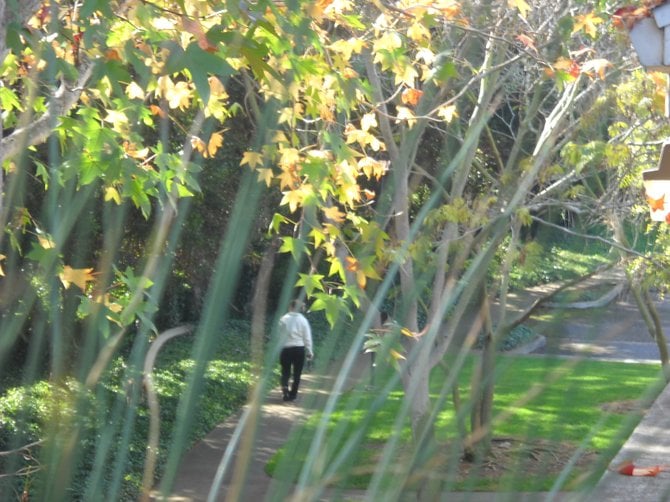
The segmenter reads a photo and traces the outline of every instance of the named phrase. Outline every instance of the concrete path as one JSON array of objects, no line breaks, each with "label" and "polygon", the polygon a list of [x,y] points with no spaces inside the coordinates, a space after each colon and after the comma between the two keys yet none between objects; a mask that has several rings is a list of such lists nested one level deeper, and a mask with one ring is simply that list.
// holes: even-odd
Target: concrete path
[{"label": "concrete path", "polygon": [[[272,478],[265,473],[265,466],[274,453],[283,445],[293,429],[304,423],[315,410],[322,407],[334,386],[340,368],[336,367],[325,375],[308,372],[302,375],[299,397],[296,402],[283,402],[279,389],[272,390],[258,409],[249,404],[224,423],[218,426],[186,453],[183,459],[170,496],[162,497],[156,492],[152,500],[169,502],[232,501],[242,501],[255,502],[264,500],[270,493],[276,501],[278,493],[290,494],[292,486]],[[369,356],[359,355],[349,369],[343,390],[369,376]],[[232,454],[221,487],[216,486],[217,473],[226,457],[228,445],[237,440],[236,435],[240,435],[238,446]],[[351,497],[363,496],[352,490]],[[244,429],[239,426],[244,420],[247,424]],[[257,416],[257,427],[252,426]]]},{"label": "concrete path", "polygon": [[622,475],[616,470],[623,462],[630,462],[639,467],[649,467],[661,465],[670,470],[670,385],[659,396],[622,448],[610,463],[610,468],[603,476],[594,490],[589,493],[581,494],[580,498],[574,500],[593,501],[622,502],[657,502],[670,500],[670,471],[662,472],[653,477],[644,477]]}]

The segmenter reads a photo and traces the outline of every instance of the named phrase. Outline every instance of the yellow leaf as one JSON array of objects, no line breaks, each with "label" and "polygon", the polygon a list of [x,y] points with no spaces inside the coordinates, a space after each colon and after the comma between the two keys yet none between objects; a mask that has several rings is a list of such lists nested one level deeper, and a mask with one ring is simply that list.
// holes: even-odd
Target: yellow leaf
[{"label": "yellow leaf", "polygon": [[[3,269],[0,265],[0,276],[5,276],[5,274]],[[0,254],[0,261],[4,261],[2,260],[6,259],[6,256],[2,254]]]},{"label": "yellow leaf", "polygon": [[292,167],[299,163],[300,159],[300,155],[298,150],[294,148],[285,148],[281,150],[281,157],[279,162],[280,166],[285,167]]},{"label": "yellow leaf", "polygon": [[349,144],[356,142],[363,148],[370,146],[374,151],[385,150],[385,145],[377,138],[368,132],[356,128],[353,124],[349,123],[345,128],[346,143]]},{"label": "yellow leaf", "polygon": [[406,358],[404,356],[394,349],[390,349],[390,354],[394,359],[395,360],[405,360]]},{"label": "yellow leaf", "polygon": [[216,153],[218,149],[222,146],[223,142],[223,137],[220,133],[216,132],[211,135],[207,146],[207,150],[203,153],[205,158],[212,158]]},{"label": "yellow leaf", "polygon": [[400,122],[406,120],[409,126],[409,127],[413,127],[416,123],[416,117],[412,111],[408,108],[403,106],[397,106],[397,113],[396,122]]},{"label": "yellow leaf", "polygon": [[361,119],[361,129],[367,132],[370,128],[378,126],[375,113],[371,112],[372,113],[365,113]]},{"label": "yellow leaf", "polygon": [[69,266],[65,265],[62,272],[59,276],[65,288],[68,289],[71,284],[75,284],[77,286],[83,291],[85,291],[87,283],[95,280],[93,272],[94,268],[75,269]]},{"label": "yellow leaf", "polygon": [[113,200],[118,205],[122,204],[121,203],[121,198],[118,192],[114,187],[110,186],[105,188],[104,200],[107,201]]},{"label": "yellow leaf", "polygon": [[337,254],[337,250],[333,242],[329,241],[328,241],[326,242],[325,242],[323,247],[328,255],[333,257]]},{"label": "yellow leaf", "polygon": [[55,243],[51,238],[50,236],[46,235],[38,235],[37,238],[40,245],[43,249],[51,249],[55,248]]},{"label": "yellow leaf", "polygon": [[288,204],[290,212],[294,212],[300,206],[301,206],[304,199],[304,193],[301,189],[291,190],[292,191],[283,192],[283,197],[281,201],[280,200],[280,205]]},{"label": "yellow leaf", "polygon": [[307,14],[314,19],[319,20],[324,14],[329,5],[333,3],[333,0],[315,0],[317,1],[307,3]]},{"label": "yellow leaf", "polygon": [[171,88],[167,89],[164,96],[168,101],[168,106],[172,109],[179,108],[183,110],[189,107],[191,96],[191,89],[189,84],[184,81],[179,81]]},{"label": "yellow leaf", "polygon": [[508,0],[508,6],[513,9],[516,8],[524,19],[526,18],[529,11],[530,11],[530,7],[528,3],[524,0]]},{"label": "yellow leaf", "polygon": [[331,50],[340,54],[347,61],[351,59],[352,54],[359,54],[364,47],[365,43],[363,39],[357,37],[355,38],[353,37],[346,40],[341,39],[335,42],[329,46]]},{"label": "yellow leaf", "polygon": [[412,331],[405,327],[402,327],[400,331],[403,335],[408,337],[410,338],[414,338],[417,336]]},{"label": "yellow leaf", "polygon": [[108,110],[107,115],[103,121],[113,124],[114,126],[128,124],[129,120],[127,116],[122,112],[115,110]]},{"label": "yellow leaf", "polygon": [[396,85],[403,84],[413,88],[418,77],[418,73],[414,67],[409,64],[399,64],[394,66],[394,70],[396,74],[395,81]]},{"label": "yellow leaf", "polygon": [[204,151],[205,153],[207,147],[204,141],[200,138],[194,135],[191,139],[191,144],[195,150],[199,152],[204,154]]},{"label": "yellow leaf", "polygon": [[381,50],[392,51],[402,46],[402,41],[400,36],[397,32],[389,31],[391,32],[386,32],[383,36],[376,40],[373,45],[373,49],[374,53],[378,53]]},{"label": "yellow leaf", "polygon": [[336,206],[326,207],[322,208],[324,215],[329,219],[337,223],[342,223],[345,219],[345,213],[341,212]]},{"label": "yellow leaf", "polygon": [[431,35],[429,29],[425,26],[423,22],[415,22],[408,28],[407,35],[410,39],[416,42],[420,43],[426,41],[430,41]]},{"label": "yellow leaf", "polygon": [[287,188],[293,189],[299,180],[295,174],[293,169],[287,168],[283,168],[281,174],[279,175],[280,189]]},{"label": "yellow leaf", "polygon": [[278,122],[279,124],[288,123],[290,123],[289,124],[293,122],[294,114],[294,108],[292,107],[284,107],[280,112]]},{"label": "yellow leaf", "polygon": [[131,99],[145,99],[145,92],[137,83],[133,81],[126,88],[126,95]]},{"label": "yellow leaf", "polygon": [[360,201],[360,186],[355,182],[344,182],[338,192],[340,196],[340,200],[349,206],[353,206],[355,202]]},{"label": "yellow leaf", "polygon": [[358,166],[369,179],[375,178],[378,180],[387,172],[388,168],[388,162],[378,160],[368,156],[361,158],[358,162]]},{"label": "yellow leaf", "polygon": [[215,76],[210,76],[208,79],[210,90],[212,96],[220,97],[224,98],[228,96],[224,86],[219,78]]},{"label": "yellow leaf", "polygon": [[575,16],[575,21],[572,32],[573,34],[583,30],[584,32],[592,38],[596,38],[597,34],[597,24],[603,23],[603,19],[599,17],[592,12],[588,12],[590,13]]},{"label": "yellow leaf", "polygon": [[144,149],[137,150],[137,145],[129,141],[124,141],[122,146],[123,146],[124,151],[129,157],[137,159],[146,159],[149,153],[149,147],[142,148]]},{"label": "yellow leaf", "polygon": [[437,112],[438,116],[442,118],[445,122],[450,123],[454,118],[458,116],[457,109],[455,105],[451,104],[452,105],[448,105],[439,107]]},{"label": "yellow leaf", "polygon": [[581,70],[585,73],[591,76],[594,74],[598,76],[601,80],[605,78],[605,73],[607,69],[613,66],[611,62],[606,59],[594,59],[589,61],[588,61],[583,64]]},{"label": "yellow leaf", "polygon": [[94,302],[101,304],[107,307],[111,311],[115,313],[120,313],[123,309],[123,307],[117,303],[111,301],[109,294],[99,294],[93,298]]},{"label": "yellow leaf", "polygon": [[260,153],[251,151],[247,151],[243,153],[242,161],[240,161],[240,165],[244,165],[246,164],[253,169],[257,166],[263,166],[263,155]]},{"label": "yellow leaf", "polygon": [[273,174],[272,169],[268,168],[259,168],[258,170],[257,168],[258,174],[258,180],[260,181],[264,181],[267,187],[268,186],[269,187],[273,178]]},{"label": "yellow leaf", "polygon": [[454,0],[438,0],[433,2],[432,3],[432,7],[440,11],[445,18],[450,20],[454,19],[460,15],[462,11],[461,2]]}]

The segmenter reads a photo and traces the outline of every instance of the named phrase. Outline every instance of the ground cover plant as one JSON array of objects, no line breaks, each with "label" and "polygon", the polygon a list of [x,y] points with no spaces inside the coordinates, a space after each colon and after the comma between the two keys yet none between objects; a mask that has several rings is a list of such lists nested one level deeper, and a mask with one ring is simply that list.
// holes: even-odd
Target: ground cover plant
[{"label": "ground cover plant", "polygon": [[[132,358],[127,355],[115,360],[102,384],[94,392],[84,392],[73,379],[61,385],[42,380],[31,385],[5,388],[0,396],[0,451],[28,444],[33,444],[30,450],[23,450],[14,455],[2,456],[0,469],[6,476],[3,494],[14,493],[18,501],[22,492],[29,496],[40,488],[34,483],[45,455],[41,448],[49,434],[49,422],[70,422],[80,424],[82,446],[73,483],[68,491],[70,500],[92,500],[97,494],[106,493],[110,500],[137,500],[140,492],[149,431],[149,413],[144,390],[136,368],[132,369]],[[230,321],[223,330],[206,370],[200,404],[194,412],[193,425],[189,432],[189,444],[201,438],[241,407],[247,398],[252,379],[249,350],[249,322]],[[191,354],[193,341],[192,336],[186,335],[167,342],[154,364],[153,379],[160,406],[161,426],[158,453],[157,480],[160,476],[176,423],[178,402],[194,363]],[[134,417],[128,417],[119,404],[126,404],[136,399],[137,405]]]},{"label": "ground cover plant", "polygon": [[[436,417],[437,445],[431,458],[427,460],[422,479],[415,479],[402,489],[415,489],[430,475],[442,480],[442,490],[471,491],[488,490],[511,491],[575,490],[579,484],[597,479],[660,389],[658,366],[587,360],[572,360],[550,357],[500,355],[496,365],[496,388],[493,442],[490,455],[482,461],[465,462],[460,460],[459,422],[465,414],[457,415],[451,402],[446,402]],[[323,473],[333,485],[349,488],[364,488],[375,482],[378,465],[402,466],[407,464],[412,454],[410,445],[411,431],[408,423],[398,423],[397,417],[402,415],[402,393],[397,389],[359,387],[345,394],[327,420],[326,441],[317,464],[325,467]],[[323,416],[319,414],[302,427],[269,462],[266,470],[274,476],[296,480],[308,450]],[[449,364],[435,370],[431,376],[431,395],[434,401],[449,393],[444,384],[450,380]],[[468,357],[458,378],[462,403],[468,403],[467,389],[475,359]],[[396,482],[394,476],[399,467],[391,467],[379,481],[391,486]],[[339,468],[331,471],[330,467],[339,463]],[[344,451],[355,443],[351,452]]]}]

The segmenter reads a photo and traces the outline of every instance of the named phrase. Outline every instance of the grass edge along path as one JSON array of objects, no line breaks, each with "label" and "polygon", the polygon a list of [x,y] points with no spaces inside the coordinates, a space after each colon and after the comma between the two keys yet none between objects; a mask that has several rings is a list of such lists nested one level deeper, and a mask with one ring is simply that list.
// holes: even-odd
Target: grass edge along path
[{"label": "grass edge along path", "polygon": [[[494,458],[471,466],[452,461],[460,455],[455,439],[457,435],[457,421],[450,399],[439,413],[436,422],[437,455],[433,460],[432,474],[438,473],[446,491],[537,491],[578,489],[583,483],[594,484],[663,387],[659,365],[548,357],[499,355],[496,368],[496,394],[494,406]],[[335,475],[329,471],[327,479],[342,490],[367,488],[382,455],[394,455],[389,465],[399,467],[411,452],[411,434],[408,423],[399,429],[394,425],[402,404],[402,392],[396,387],[387,392],[382,387],[383,379],[380,374],[375,389],[363,382],[342,396],[328,423],[327,440],[318,463],[323,469],[312,474],[312,479],[323,481],[329,466],[337,460],[342,466]],[[268,474],[282,479],[295,480],[320,418],[317,411],[302,428],[297,429],[266,466]],[[469,357],[457,379],[462,401],[467,404],[474,357]],[[444,392],[443,383],[449,381],[448,369],[436,368],[431,375],[431,394],[433,398]],[[383,475],[394,483],[401,474],[394,469]],[[399,438],[398,447],[388,452],[388,443]],[[358,446],[349,452],[342,450],[352,443]],[[368,412],[382,402],[374,412]]]}]

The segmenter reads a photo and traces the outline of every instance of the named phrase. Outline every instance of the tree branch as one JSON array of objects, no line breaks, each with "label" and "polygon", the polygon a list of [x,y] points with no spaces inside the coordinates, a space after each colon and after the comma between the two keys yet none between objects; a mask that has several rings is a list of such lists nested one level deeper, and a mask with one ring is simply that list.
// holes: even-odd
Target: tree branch
[{"label": "tree branch", "polygon": [[27,146],[35,145],[44,142],[52,132],[54,120],[66,114],[78,101],[92,74],[94,63],[88,61],[80,70],[79,78],[73,86],[67,82],[63,81],[52,97],[51,102],[46,107],[48,111],[24,127],[19,128],[0,140],[0,166],[6,160],[19,154]]}]

